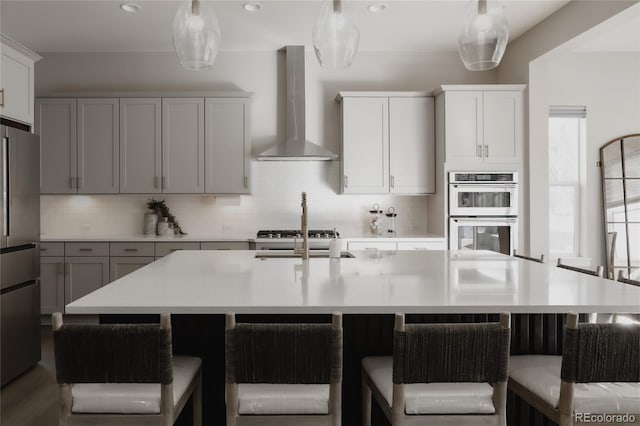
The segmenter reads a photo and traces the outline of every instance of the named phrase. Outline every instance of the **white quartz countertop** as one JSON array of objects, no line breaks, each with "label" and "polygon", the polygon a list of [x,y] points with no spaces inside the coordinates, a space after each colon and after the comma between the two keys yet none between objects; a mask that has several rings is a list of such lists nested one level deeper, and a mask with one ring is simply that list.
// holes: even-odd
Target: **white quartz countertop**
[{"label": "white quartz countertop", "polygon": [[255,251],[183,251],[175,252],[67,305],[66,312],[72,314],[170,313],[181,314],[220,314],[232,311],[239,313],[329,313],[335,311],[346,313],[494,313],[504,311],[515,313],[617,312],[640,312],[640,288],[547,265],[490,252],[412,251],[387,251],[367,250],[352,252],[357,257],[340,259],[313,258],[305,262],[298,258],[257,259]]},{"label": "white quartz countertop", "polygon": [[42,235],[40,242],[129,242],[187,242],[192,241],[196,242],[205,241],[253,241],[255,236],[211,236],[186,234],[188,235],[177,236],[136,235],[106,236],[52,236]]}]

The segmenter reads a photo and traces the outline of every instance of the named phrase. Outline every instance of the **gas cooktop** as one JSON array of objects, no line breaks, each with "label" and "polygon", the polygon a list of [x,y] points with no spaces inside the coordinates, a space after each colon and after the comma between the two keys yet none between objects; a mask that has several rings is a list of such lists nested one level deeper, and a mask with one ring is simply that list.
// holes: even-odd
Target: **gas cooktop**
[{"label": "gas cooktop", "polygon": [[[301,231],[299,230],[259,230],[257,233],[257,238],[279,239],[288,238],[302,238]],[[308,230],[308,238],[334,238],[334,230]],[[336,231],[336,237],[339,237],[339,233]]]}]

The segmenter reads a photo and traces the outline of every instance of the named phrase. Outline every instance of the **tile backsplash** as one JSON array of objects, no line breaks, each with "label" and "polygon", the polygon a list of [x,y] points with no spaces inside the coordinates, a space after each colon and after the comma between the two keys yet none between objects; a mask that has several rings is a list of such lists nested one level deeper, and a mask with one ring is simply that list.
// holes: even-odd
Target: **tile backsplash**
[{"label": "tile backsplash", "polygon": [[141,235],[143,228],[143,218],[148,200],[152,198],[165,200],[172,214],[176,216],[183,230],[191,235],[216,236],[223,238],[252,238],[258,229],[300,229],[300,194],[304,191],[308,193],[309,228],[336,228],[343,236],[361,236],[369,234],[368,224],[369,210],[375,202],[384,210],[393,205],[398,215],[395,224],[397,235],[425,235],[427,227],[427,196],[363,195],[339,195],[340,162],[265,162],[253,161],[252,166],[252,195],[233,195],[225,196],[203,195],[166,195],[162,194],[144,195],[83,195],[65,196],[59,195],[41,196],[41,230],[43,237],[85,236],[90,237]]}]

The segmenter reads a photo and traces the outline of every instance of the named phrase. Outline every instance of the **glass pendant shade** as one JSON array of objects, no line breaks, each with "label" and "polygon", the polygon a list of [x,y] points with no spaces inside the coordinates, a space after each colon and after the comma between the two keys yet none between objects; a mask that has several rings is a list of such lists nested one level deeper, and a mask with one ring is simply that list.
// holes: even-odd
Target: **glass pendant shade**
[{"label": "glass pendant shade", "polygon": [[183,67],[192,70],[204,70],[212,67],[220,46],[220,28],[216,15],[210,6],[195,0],[183,4],[178,10],[173,21],[173,41],[178,60]]},{"label": "glass pendant shade", "polygon": [[487,5],[487,0],[472,0],[468,6],[459,36],[458,50],[466,68],[472,71],[481,71],[493,69],[499,65],[505,51],[508,40],[508,24],[502,7],[498,7],[488,10]]},{"label": "glass pendant shade", "polygon": [[359,31],[352,19],[344,10],[344,6],[341,0],[325,0],[322,6],[319,14],[314,23],[312,34],[312,38],[315,52],[320,64],[323,68],[334,69],[343,69],[350,66],[357,51],[359,40]]}]

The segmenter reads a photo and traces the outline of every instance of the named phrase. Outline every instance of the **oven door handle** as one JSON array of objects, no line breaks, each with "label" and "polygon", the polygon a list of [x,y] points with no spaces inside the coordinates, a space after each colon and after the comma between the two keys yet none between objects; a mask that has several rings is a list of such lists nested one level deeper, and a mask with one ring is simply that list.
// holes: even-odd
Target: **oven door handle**
[{"label": "oven door handle", "polygon": [[469,190],[471,192],[477,192],[480,190],[484,190],[485,188],[490,189],[495,189],[512,190],[517,188],[517,184],[513,183],[506,184],[451,184],[452,187],[456,189],[460,189],[460,188]]}]

